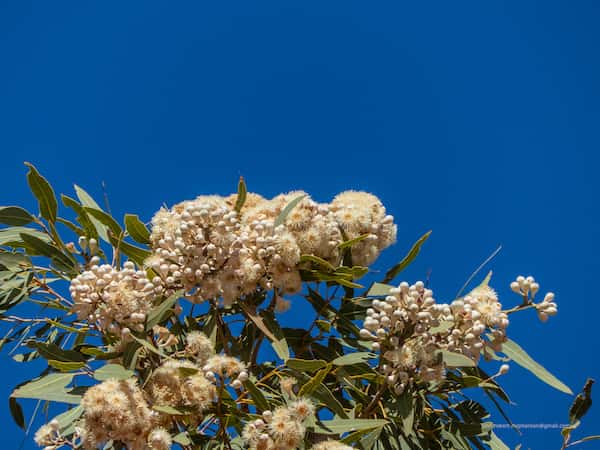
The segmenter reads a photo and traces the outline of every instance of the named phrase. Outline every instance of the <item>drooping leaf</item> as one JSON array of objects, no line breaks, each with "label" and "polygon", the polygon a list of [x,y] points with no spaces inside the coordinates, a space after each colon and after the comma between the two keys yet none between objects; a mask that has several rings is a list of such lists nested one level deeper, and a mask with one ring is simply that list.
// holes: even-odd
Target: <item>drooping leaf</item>
[{"label": "drooping leaf", "polygon": [[361,363],[364,363],[371,359],[375,358],[378,355],[368,352],[353,352],[355,353],[350,353],[339,357],[333,360],[331,364],[338,366],[344,366]]},{"label": "drooping leaf", "polygon": [[422,236],[422,237],[418,239],[409,251],[407,255],[396,265],[391,268],[386,274],[385,278],[383,279],[383,283],[388,283],[391,281],[411,263],[416,257],[420,251],[422,244],[427,240],[431,233],[431,231],[429,231]]},{"label": "drooping leaf", "polygon": [[52,367],[62,372],[72,372],[80,369],[85,366],[85,362],[70,362],[60,361],[49,359],[48,364]]},{"label": "drooping leaf", "polygon": [[9,228],[0,229],[0,246],[11,245],[22,246],[23,242],[21,236],[23,234],[27,234],[33,236],[46,242],[50,242],[50,238],[47,234],[37,230],[31,228],[23,227],[11,227]]},{"label": "drooping leaf", "polygon": [[571,424],[582,419],[589,409],[592,404],[591,392],[594,381],[593,379],[588,379],[585,384],[582,392],[577,395],[572,404],[569,410],[569,419]]},{"label": "drooping leaf", "polygon": [[309,395],[317,389],[317,388],[323,381],[331,369],[331,365],[329,364],[324,368],[320,370],[317,374],[307,381],[300,389],[298,394],[300,397]]},{"label": "drooping leaf", "polygon": [[4,207],[0,207],[0,224],[3,224],[11,226],[19,226],[26,225],[34,220],[33,216],[23,208],[16,206],[6,206]]},{"label": "drooping leaf", "polygon": [[150,310],[147,316],[146,326],[146,330],[150,330],[156,325],[160,323],[168,317],[172,313],[172,309],[176,302],[181,296],[183,294],[183,290],[178,290],[166,299],[161,302],[161,303]]},{"label": "drooping leaf", "polygon": [[53,343],[36,342],[30,345],[35,348],[39,353],[43,357],[48,360],[52,360],[66,362],[85,362],[85,357],[78,352],[74,350],[65,350]]},{"label": "drooping leaf", "polygon": [[41,216],[53,224],[56,221],[58,205],[53,189],[46,179],[40,175],[36,168],[30,163],[26,162],[25,165],[29,168],[29,172],[27,174],[27,180],[31,190],[38,201]]},{"label": "drooping leaf", "polygon": [[104,381],[110,379],[124,380],[129,378],[133,376],[134,372],[118,364],[107,364],[98,369],[94,373],[94,379],[100,381]]},{"label": "drooping leaf", "polygon": [[269,403],[261,391],[252,381],[248,379],[243,383],[245,388],[248,392],[254,403],[257,408],[262,411],[266,411],[270,409]]},{"label": "drooping leaf", "polygon": [[56,264],[59,265],[58,267],[67,271],[71,271],[75,268],[76,262],[72,256],[62,252],[62,251],[53,245],[48,243],[44,240],[37,237],[37,236],[26,233],[21,233],[20,236],[23,243],[36,254],[48,257]]},{"label": "drooping leaf", "polygon": [[366,233],[357,237],[343,242],[338,245],[338,249],[342,250],[343,249],[350,248],[356,244],[369,237],[371,233]]},{"label": "drooping leaf", "polygon": [[132,214],[126,214],[124,220],[127,232],[136,242],[143,244],[150,244],[150,232],[141,220],[140,220],[138,215]]},{"label": "drooping leaf", "polygon": [[332,420],[326,420],[321,422],[321,425],[326,429],[335,434],[339,434],[361,430],[368,429],[373,429],[383,427],[389,422],[384,419],[334,419]]},{"label": "drooping leaf", "polygon": [[489,446],[491,450],[510,450],[510,449],[494,432],[490,432],[490,439],[486,442]]},{"label": "drooping leaf", "polygon": [[283,209],[277,217],[274,222],[274,226],[276,227],[283,224],[290,213],[307,195],[300,195],[294,199],[289,202]]},{"label": "drooping leaf", "polygon": [[390,284],[379,283],[375,282],[377,283],[373,283],[366,295],[368,296],[377,297],[381,297],[390,295],[390,291],[394,286],[388,285]]},{"label": "drooping leaf", "polygon": [[298,370],[302,372],[313,372],[317,370],[321,369],[327,366],[327,362],[323,360],[308,360],[293,358],[289,358],[286,362],[286,366],[292,369]]},{"label": "drooping leaf", "polygon": [[78,405],[56,416],[53,420],[55,420],[58,422],[60,431],[63,436],[67,436],[71,434],[75,431],[75,424],[78,419],[82,416],[84,411],[82,405]]},{"label": "drooping leaf", "polygon": [[542,366],[531,358],[517,343],[509,339],[502,344],[502,352],[513,361],[528,370],[541,380],[560,391],[569,394],[573,394],[572,390]]},{"label": "drooping leaf", "polygon": [[476,363],[470,358],[462,354],[448,351],[446,350],[440,350],[441,356],[442,354],[442,359],[447,367],[455,368],[460,367],[476,367]]},{"label": "drooping leaf", "polygon": [[142,248],[135,246],[115,237],[111,234],[109,234],[109,242],[117,249],[122,253],[129,257],[130,260],[134,262],[139,266],[142,267],[145,261],[151,254],[151,252]]},{"label": "drooping leaf", "polygon": [[274,319],[270,320],[270,316],[265,314],[259,315],[243,302],[239,302],[238,304],[245,314],[265,335],[270,340],[274,350],[281,359],[285,361],[289,358],[289,349],[285,338],[278,324]]},{"label": "drooping leaf", "polygon": [[23,413],[22,408],[14,397],[9,397],[9,407],[12,417],[14,421],[20,428],[25,429],[25,422]]},{"label": "drooping leaf", "polygon": [[67,392],[67,386],[72,380],[75,374],[51,373],[28,383],[14,390],[11,396],[15,398],[26,398],[46,400],[74,404],[79,404],[81,399],[81,395],[75,395]]},{"label": "drooping leaf", "polygon": [[94,218],[109,229],[115,236],[121,236],[123,230],[117,221],[109,214],[99,209],[91,207],[84,207],[84,210],[89,214],[91,218]]}]

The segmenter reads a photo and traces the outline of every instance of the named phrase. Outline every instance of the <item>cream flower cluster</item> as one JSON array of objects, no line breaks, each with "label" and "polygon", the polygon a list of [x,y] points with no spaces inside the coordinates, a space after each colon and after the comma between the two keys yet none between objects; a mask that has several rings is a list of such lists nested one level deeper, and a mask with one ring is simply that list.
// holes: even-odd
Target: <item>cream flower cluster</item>
[{"label": "cream flower cluster", "polygon": [[71,296],[74,303],[73,310],[81,320],[85,320],[92,324],[96,324],[100,329],[117,334],[124,328],[130,328],[134,330],[143,330],[146,315],[152,306],[153,301],[163,290],[160,280],[149,281],[144,271],[136,271],[133,262],[126,262],[121,270],[117,269],[110,265],[98,265],[98,260],[96,256],[89,270],[82,273],[71,281],[70,290]]},{"label": "cream flower cluster", "polygon": [[[523,276],[518,276],[516,280],[512,282],[510,286],[513,291],[523,297],[525,304],[532,304],[539,289],[539,285],[532,276],[525,277]],[[546,322],[550,316],[553,316],[557,314],[557,306],[555,302],[555,296],[553,292],[548,292],[540,303],[536,304],[535,305],[538,317],[542,322]]]},{"label": "cream flower cluster", "polygon": [[49,423],[44,425],[37,430],[34,436],[34,442],[39,446],[44,447],[44,450],[52,450],[56,449],[60,447],[62,443],[61,442],[60,429],[58,421],[54,419]]},{"label": "cream flower cluster", "polygon": [[[478,363],[483,350],[487,347],[499,352],[506,339],[506,329],[509,324],[508,316],[503,310],[495,291],[485,283],[474,289],[464,297],[454,300],[451,304],[437,303],[433,297],[433,293],[419,281],[413,285],[403,282],[396,288],[391,289],[385,300],[374,300],[367,312],[360,334],[363,339],[371,340],[373,350],[380,351],[385,362],[381,367],[389,383],[398,394],[417,378],[426,381],[445,379],[445,368],[440,353],[440,349],[463,354]],[[515,283],[511,284],[512,289],[531,299],[539,287],[532,278],[519,277]],[[540,318],[544,319],[557,312],[553,294],[549,293],[536,307]]]},{"label": "cream flower cluster", "polygon": [[147,437],[155,423],[155,416],[134,379],[127,380],[107,380],[88,389],[82,399],[82,405],[84,409],[84,415],[80,425],[79,434],[85,449],[93,449],[111,440],[122,441],[129,449],[136,450],[146,449]]},{"label": "cream flower cluster", "polygon": [[[185,201],[169,209],[162,209],[153,217],[151,238],[153,253],[146,264],[158,273],[168,288],[184,288],[189,299],[196,302],[219,298],[228,306],[241,296],[252,294],[257,290],[279,289],[282,293],[296,293],[302,288],[298,265],[302,254],[314,255],[336,264],[340,262],[341,255],[338,245],[347,239],[362,238],[352,249],[353,264],[367,265],[373,262],[382,250],[395,242],[396,226],[377,197],[367,193],[350,191],[340,194],[329,204],[317,204],[304,192],[296,191],[267,200],[256,194],[249,194],[240,213],[235,212],[236,194],[229,197],[202,196],[190,201]],[[276,226],[276,220],[287,205],[298,197],[302,198],[288,214],[283,224]]]},{"label": "cream flower cluster", "polygon": [[398,394],[402,392],[417,374],[422,380],[436,380],[444,377],[443,365],[435,353],[440,348],[431,329],[439,324],[442,317],[450,314],[449,306],[437,304],[430,289],[426,289],[423,282],[419,281],[412,286],[405,282],[392,289],[384,301],[374,300],[371,307],[366,311],[367,315],[360,333],[362,338],[374,340],[373,350],[383,350],[383,358],[387,361],[382,366],[382,370],[388,382]]},{"label": "cream flower cluster", "polygon": [[243,430],[242,437],[251,450],[294,450],[298,448],[303,440],[306,430],[305,424],[306,420],[314,414],[314,405],[309,401],[305,399],[300,399],[287,406],[282,406],[277,408],[273,411],[266,411],[262,413],[262,418],[246,424]]},{"label": "cream flower cluster", "polygon": [[[506,340],[506,329],[509,324],[508,316],[502,310],[502,306],[495,291],[486,284],[476,288],[462,299],[455,300],[450,305],[454,324],[448,334],[444,336],[446,347],[450,351],[462,353],[477,362],[480,357],[482,349],[487,345],[496,351],[500,351],[502,343]],[[486,330],[491,334],[491,340],[485,340],[482,336]]]}]

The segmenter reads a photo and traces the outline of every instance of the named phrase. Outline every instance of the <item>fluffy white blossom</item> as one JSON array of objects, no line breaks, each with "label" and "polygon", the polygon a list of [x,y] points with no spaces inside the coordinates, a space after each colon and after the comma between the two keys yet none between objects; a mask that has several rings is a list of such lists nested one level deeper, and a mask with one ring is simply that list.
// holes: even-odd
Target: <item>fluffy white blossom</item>
[{"label": "fluffy white blossom", "polygon": [[146,315],[153,305],[154,298],[163,291],[160,280],[149,281],[144,271],[136,270],[133,262],[126,262],[121,270],[108,265],[92,265],[90,269],[71,280],[70,291],[74,303],[73,310],[81,320],[86,320],[91,324],[95,324],[101,329],[117,334],[124,326],[136,330],[143,330]]}]

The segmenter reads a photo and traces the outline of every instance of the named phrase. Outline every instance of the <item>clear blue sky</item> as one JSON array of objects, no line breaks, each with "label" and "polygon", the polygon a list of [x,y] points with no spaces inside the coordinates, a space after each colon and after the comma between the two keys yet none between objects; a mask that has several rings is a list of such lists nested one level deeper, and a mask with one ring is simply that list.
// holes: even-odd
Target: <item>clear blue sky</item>
[{"label": "clear blue sky", "polygon": [[[583,1],[465,2],[246,1],[216,2],[3,2],[0,6],[0,143],[1,155],[0,204],[22,204],[35,209],[24,179],[24,160],[33,161],[61,192],[71,192],[74,181],[98,196],[105,180],[114,212],[137,212],[146,220],[164,202],[169,204],[204,193],[228,193],[234,189],[239,175],[245,175],[250,189],[268,195],[301,187],[323,202],[345,188],[369,190],[381,197],[399,223],[399,242],[378,261],[380,269],[396,261],[419,235],[432,228],[433,234],[416,263],[404,274],[412,282],[432,268],[432,285],[439,299],[449,300],[473,269],[501,243],[505,248],[494,263],[494,282],[507,305],[514,300],[507,286],[516,274],[534,274],[544,289],[556,291],[560,314],[542,326],[532,313],[513,320],[509,332],[536,358],[577,391],[589,375],[600,379],[597,343],[599,251],[598,168],[600,108],[600,2]],[[518,407],[510,408],[515,423],[564,423],[571,399],[515,367],[503,380]],[[37,373],[1,354],[0,397],[5,399],[14,385]],[[524,430],[524,448],[558,448],[560,439],[558,430]],[[17,448],[22,435],[9,417],[8,403],[0,403],[1,448]],[[582,432],[600,433],[599,405],[587,416]],[[515,434],[501,432],[511,442],[517,443]]]}]

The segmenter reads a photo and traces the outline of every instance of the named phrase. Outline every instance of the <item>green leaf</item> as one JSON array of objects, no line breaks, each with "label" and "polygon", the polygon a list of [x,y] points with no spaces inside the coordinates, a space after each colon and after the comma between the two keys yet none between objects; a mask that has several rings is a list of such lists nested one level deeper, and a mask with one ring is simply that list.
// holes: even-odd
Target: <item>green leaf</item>
[{"label": "green leaf", "polygon": [[162,357],[166,357],[161,350],[155,347],[149,342],[143,338],[138,337],[133,334],[133,333],[129,336],[138,343],[153,353],[154,353]]},{"label": "green leaf", "polygon": [[274,318],[272,318],[272,314],[269,316],[265,311],[261,316],[251,309],[251,307],[243,302],[238,302],[238,304],[245,314],[265,335],[271,342],[272,346],[279,358],[286,362],[289,357],[289,349],[285,338],[279,326]]},{"label": "green leaf", "polygon": [[56,221],[58,205],[53,189],[46,179],[40,175],[36,168],[30,163],[26,162],[25,165],[30,168],[27,174],[27,180],[31,190],[37,199],[39,204],[40,214],[47,220],[52,223]]},{"label": "green leaf", "polygon": [[93,218],[97,219],[100,223],[104,225],[116,236],[121,236],[123,231],[121,227],[117,221],[109,214],[99,209],[94,208],[90,207],[84,207],[84,210]]},{"label": "green leaf", "polygon": [[27,269],[32,266],[31,260],[25,254],[21,253],[15,253],[0,251],[0,268],[13,272],[19,272]]},{"label": "green leaf", "polygon": [[144,262],[151,254],[151,252],[123,241],[124,240],[116,238],[110,234],[109,241],[114,247],[119,249],[119,251],[128,256],[130,260],[134,262],[139,266],[143,266]]},{"label": "green leaf", "polygon": [[[105,227],[94,218],[89,216],[82,205],[81,205],[74,199],[64,194],[61,194],[61,198],[62,202],[65,206],[74,210],[77,214],[77,222],[82,225],[86,237],[95,239],[99,237],[99,232],[95,225],[96,221],[101,227]],[[105,228],[102,228],[104,234],[103,239],[107,240],[108,238]]]},{"label": "green leaf", "polygon": [[22,409],[20,405],[15,398],[9,396],[9,406],[12,418],[19,427],[25,430],[25,422],[23,413]]},{"label": "green leaf", "polygon": [[[98,210],[102,210],[102,209],[87,192],[80,187],[74,184],[75,191],[77,196],[80,201],[82,206],[92,208]],[[97,230],[98,234],[105,242],[109,242],[108,235],[108,227],[94,217],[90,217],[88,216],[95,229]]]},{"label": "green leaf", "polygon": [[95,371],[93,376],[96,380],[100,381],[104,381],[110,379],[124,380],[129,378],[133,376],[134,372],[131,370],[129,370],[118,364],[107,364],[100,368]]},{"label": "green leaf", "polygon": [[303,372],[313,372],[317,370],[321,369],[327,366],[327,362],[323,360],[308,360],[293,358],[291,358],[286,361],[286,366],[293,369]]},{"label": "green leaf", "polygon": [[254,403],[257,408],[262,411],[266,411],[270,409],[269,403],[261,391],[250,379],[243,382],[245,388],[248,392]]},{"label": "green leaf", "polygon": [[83,406],[79,405],[56,416],[53,420],[55,420],[58,422],[60,431],[62,436],[67,436],[71,434],[75,431],[75,424],[78,419],[82,416],[84,411]]},{"label": "green leaf", "polygon": [[0,246],[11,245],[13,244],[22,245],[23,243],[21,236],[23,234],[27,234],[38,238],[46,242],[50,242],[50,238],[47,234],[31,228],[23,227],[11,227],[9,228],[0,229]]},{"label": "green leaf", "polygon": [[431,230],[417,240],[408,253],[398,264],[394,266],[387,272],[385,277],[382,283],[388,283],[391,281],[411,263],[416,257],[420,251],[422,244],[427,240],[431,233]]},{"label": "green leaf", "polygon": [[175,407],[168,405],[153,405],[152,408],[153,410],[164,413],[170,415],[188,415],[192,413],[197,412],[196,408],[184,406],[185,407]]},{"label": "green leaf", "polygon": [[458,353],[451,352],[446,350],[440,350],[441,356],[442,354],[442,359],[447,367],[453,368],[458,367],[476,367],[476,363],[470,358],[462,354]]},{"label": "green leaf", "polygon": [[75,371],[85,366],[85,362],[69,362],[53,360],[49,359],[48,364],[52,367],[62,372],[70,372]]},{"label": "green leaf", "polygon": [[592,404],[591,392],[594,381],[593,379],[587,379],[582,392],[577,395],[569,409],[569,420],[571,424],[576,422],[583,418],[583,417],[588,411]]},{"label": "green leaf", "polygon": [[34,221],[34,217],[28,212],[24,209],[20,207],[16,206],[6,206],[4,207],[0,207],[0,223],[11,226],[20,226],[25,225]]},{"label": "green leaf", "polygon": [[502,346],[502,352],[513,361],[528,370],[540,379],[549,385],[562,392],[573,395],[572,390],[538,363],[531,358],[517,343],[509,339],[508,339]]},{"label": "green leaf", "polygon": [[136,242],[143,244],[150,244],[150,232],[144,224],[139,218],[139,216],[132,214],[126,214],[124,220],[127,232]]},{"label": "green leaf", "polygon": [[52,360],[64,362],[85,362],[85,357],[78,352],[74,350],[66,350],[62,349],[53,343],[48,343],[36,342],[30,345],[37,349],[37,350],[41,356],[48,360]]},{"label": "green leaf", "polygon": [[280,213],[275,220],[274,225],[276,227],[283,224],[290,213],[307,195],[300,195],[294,199],[289,202],[283,209]]},{"label": "green leaf", "polygon": [[11,396],[15,398],[25,398],[45,400],[74,404],[80,404],[81,396],[68,393],[66,387],[73,380],[74,374],[52,373],[28,383],[14,390]]},{"label": "green leaf", "polygon": [[361,363],[364,363],[371,359],[375,358],[378,355],[368,352],[356,352],[341,356],[333,360],[332,363],[337,366],[343,366]]},{"label": "green leaf", "polygon": [[317,256],[313,255],[302,255],[300,259],[300,263],[310,262],[316,264],[316,265],[321,267],[327,271],[328,272],[334,272],[335,268],[332,264],[325,260]]},{"label": "green leaf", "polygon": [[390,291],[394,286],[388,284],[380,283],[374,282],[376,283],[373,283],[366,295],[368,296],[377,297],[381,297],[390,295]]},{"label": "green leaf", "polygon": [[490,439],[486,442],[490,448],[490,450],[510,450],[510,449],[494,432],[490,432]]},{"label": "green leaf", "polygon": [[173,442],[177,443],[183,446],[187,446],[191,444],[192,444],[187,432],[182,432],[173,437]]},{"label": "green leaf", "polygon": [[247,190],[245,182],[243,177],[241,175],[239,181],[238,186],[238,190],[237,197],[234,209],[238,214],[240,212],[246,200],[247,194]]},{"label": "green leaf", "polygon": [[320,370],[317,374],[305,383],[300,389],[298,395],[300,397],[307,396],[316,390],[318,386],[320,386],[327,375],[331,369],[331,365],[329,364],[324,368]]},{"label": "green leaf", "polygon": [[349,248],[367,238],[370,236],[370,233],[366,233],[357,237],[343,242],[338,245],[338,249],[344,249]]},{"label": "green leaf", "polygon": [[178,290],[158,305],[153,308],[148,312],[146,326],[146,330],[150,330],[156,325],[160,323],[167,318],[173,313],[172,309],[176,302],[181,296],[183,294],[183,290]]},{"label": "green leaf", "polygon": [[383,427],[389,422],[383,419],[334,419],[332,420],[326,420],[321,422],[321,425],[334,434],[339,434],[367,429],[373,429]]},{"label": "green leaf", "polygon": [[37,254],[50,258],[54,263],[58,264],[61,269],[65,269],[65,271],[71,271],[75,268],[76,262],[73,257],[64,253],[56,247],[37,237],[26,233],[21,233],[20,236],[23,243]]}]

